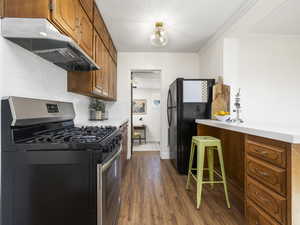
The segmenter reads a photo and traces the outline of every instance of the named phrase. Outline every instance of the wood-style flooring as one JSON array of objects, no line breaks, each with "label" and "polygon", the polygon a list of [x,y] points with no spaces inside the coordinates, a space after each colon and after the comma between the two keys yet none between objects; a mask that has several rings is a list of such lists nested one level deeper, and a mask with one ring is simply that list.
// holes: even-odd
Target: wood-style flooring
[{"label": "wood-style flooring", "polygon": [[126,169],[126,174],[122,186],[122,203],[118,225],[244,225],[245,223],[239,210],[233,204],[231,209],[227,209],[224,196],[222,189],[216,187],[213,189],[206,185],[204,186],[201,209],[197,210],[195,205],[196,193],[194,184],[190,191],[185,191],[186,176],[179,175],[172,166],[169,160],[160,160],[159,152],[135,152],[132,158],[129,162]]}]

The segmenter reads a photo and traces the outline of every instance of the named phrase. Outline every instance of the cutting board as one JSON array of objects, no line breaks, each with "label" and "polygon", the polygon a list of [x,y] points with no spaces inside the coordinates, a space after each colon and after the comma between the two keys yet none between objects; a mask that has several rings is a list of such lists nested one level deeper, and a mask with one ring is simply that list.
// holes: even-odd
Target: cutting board
[{"label": "cutting board", "polygon": [[226,85],[225,85],[222,83],[218,83],[213,86],[213,92],[212,111],[211,119],[216,119],[214,115],[216,113],[220,111],[230,112],[230,86]]}]

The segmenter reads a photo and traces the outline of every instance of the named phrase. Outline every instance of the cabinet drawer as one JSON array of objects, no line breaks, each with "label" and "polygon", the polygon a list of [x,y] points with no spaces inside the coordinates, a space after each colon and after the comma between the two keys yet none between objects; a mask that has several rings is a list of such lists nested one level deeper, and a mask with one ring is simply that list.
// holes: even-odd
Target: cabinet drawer
[{"label": "cabinet drawer", "polygon": [[247,177],[247,197],[253,201],[264,210],[268,214],[279,222],[285,224],[286,220],[286,199],[279,195],[266,188],[248,176]]},{"label": "cabinet drawer", "polygon": [[257,143],[266,145],[272,147],[280,148],[281,149],[285,149],[285,150],[289,148],[289,144],[284,142],[272,139],[265,138],[251,135],[247,135],[247,142],[252,141]]},{"label": "cabinet drawer", "polygon": [[284,168],[286,167],[286,150],[284,149],[273,147],[262,144],[256,143],[248,140],[246,149],[247,153],[248,153],[256,157],[271,163],[277,166]]},{"label": "cabinet drawer", "polygon": [[256,159],[248,155],[247,158],[247,174],[253,177],[270,188],[271,189],[285,196],[286,196],[286,170],[279,168],[276,167],[262,161]]},{"label": "cabinet drawer", "polygon": [[248,199],[247,198],[246,208],[246,212],[247,216],[246,220],[248,225],[281,225],[278,223],[264,212],[260,209],[253,203]]}]

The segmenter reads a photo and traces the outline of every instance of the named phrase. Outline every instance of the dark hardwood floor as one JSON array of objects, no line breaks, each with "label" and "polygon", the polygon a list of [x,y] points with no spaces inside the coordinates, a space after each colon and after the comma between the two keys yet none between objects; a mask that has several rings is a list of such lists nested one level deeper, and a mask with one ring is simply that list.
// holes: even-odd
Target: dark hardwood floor
[{"label": "dark hardwood floor", "polygon": [[178,175],[169,160],[160,160],[159,152],[135,152],[130,162],[128,163],[125,176],[122,187],[122,203],[118,225],[244,225],[245,223],[239,210],[233,204],[231,209],[227,209],[223,191],[221,188],[216,187],[213,189],[206,185],[204,186],[202,202],[201,208],[197,211],[195,202],[196,198],[195,185],[193,185],[190,191],[185,191],[186,176]]}]

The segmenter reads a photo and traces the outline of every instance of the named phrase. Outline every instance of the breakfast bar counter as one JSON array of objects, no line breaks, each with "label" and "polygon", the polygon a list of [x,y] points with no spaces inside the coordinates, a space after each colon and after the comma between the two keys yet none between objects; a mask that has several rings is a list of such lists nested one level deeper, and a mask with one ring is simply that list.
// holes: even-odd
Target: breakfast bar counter
[{"label": "breakfast bar counter", "polygon": [[[222,144],[225,168],[231,201],[235,202],[237,207],[244,213],[248,225],[300,225],[300,129],[296,128],[278,126],[272,125],[248,123],[235,123],[197,119],[197,135],[202,136],[213,136],[219,138]],[[217,164],[217,170],[219,169]]]},{"label": "breakfast bar counter", "polygon": [[196,123],[229,130],[243,133],[258,136],[276,140],[282,141],[294,144],[300,144],[300,127],[294,127],[272,124],[250,123],[243,123],[223,122],[215,120],[202,119],[198,119],[197,118]]}]

